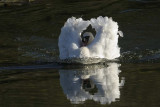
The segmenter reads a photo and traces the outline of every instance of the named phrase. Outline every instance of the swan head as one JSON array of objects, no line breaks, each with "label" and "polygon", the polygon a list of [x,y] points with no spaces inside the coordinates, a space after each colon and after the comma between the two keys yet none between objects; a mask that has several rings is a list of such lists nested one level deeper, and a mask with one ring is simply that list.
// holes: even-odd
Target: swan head
[{"label": "swan head", "polygon": [[85,32],[82,36],[82,46],[86,46],[92,42],[94,38],[93,34],[90,32]]}]

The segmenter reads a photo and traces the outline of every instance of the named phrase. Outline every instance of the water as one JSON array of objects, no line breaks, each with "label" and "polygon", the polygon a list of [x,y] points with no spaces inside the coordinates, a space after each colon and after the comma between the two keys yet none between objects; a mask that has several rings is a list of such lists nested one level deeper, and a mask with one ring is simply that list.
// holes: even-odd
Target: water
[{"label": "water", "polygon": [[[160,105],[159,101],[160,97],[159,73],[160,69],[160,36],[159,38],[160,32],[160,13],[160,0],[102,0],[70,0],[66,1],[62,0],[45,0],[47,1],[38,0],[24,5],[11,4],[4,7],[2,2],[0,5],[0,83],[0,104],[2,107],[33,106],[39,106],[37,107],[46,106],[50,107],[53,106],[87,106],[122,106],[131,107],[129,106],[138,107],[136,106],[145,107],[157,107]],[[117,23],[118,21],[119,29],[124,32],[124,37],[119,39],[118,43],[121,50],[121,55],[118,59],[111,61],[102,60],[101,63],[97,64],[84,65],[80,64],[79,59],[67,60],[68,64],[64,61],[59,61],[58,38],[61,32],[61,28],[66,20],[72,16],[77,17],[81,17],[86,20],[100,16],[105,16],[112,17]],[[74,101],[69,98],[73,97],[75,99],[72,92],[81,92],[81,90],[89,95],[85,100],[79,101]],[[92,90],[82,89],[86,81],[89,85],[93,83],[95,88],[91,89]],[[66,91],[62,81],[66,80],[64,84],[72,86],[71,94]],[[113,67],[113,69],[108,69],[113,63],[119,66]],[[101,79],[95,79],[99,77],[108,80],[104,83]],[[73,81],[77,79],[82,81],[77,84]],[[98,59],[90,59],[89,62],[94,62]],[[70,76],[69,80],[65,79],[66,75]],[[115,73],[114,76],[104,73],[110,73]],[[93,97],[97,92],[97,100]],[[79,93],[78,95],[84,98],[83,94]],[[106,99],[103,101],[98,99],[99,98]],[[120,71],[116,75],[115,71]],[[107,88],[98,88],[103,87],[109,87]],[[87,61],[82,59],[85,63]]]}]

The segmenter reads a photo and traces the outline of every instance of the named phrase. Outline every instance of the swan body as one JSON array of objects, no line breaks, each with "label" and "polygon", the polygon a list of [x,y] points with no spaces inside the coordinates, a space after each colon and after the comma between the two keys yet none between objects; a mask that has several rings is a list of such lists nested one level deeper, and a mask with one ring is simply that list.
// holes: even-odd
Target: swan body
[{"label": "swan body", "polygon": [[[120,56],[120,49],[118,46],[118,37],[119,37],[118,33],[120,33],[122,36],[122,32],[118,31],[118,24],[111,19],[113,18],[103,17],[101,16],[97,18],[98,19],[93,18],[90,20],[88,20],[86,21],[81,18],[76,19],[75,17],[72,17],[68,19],[62,28],[61,31],[59,38],[59,43],[58,43],[60,54],[60,59],[75,58],[101,58],[112,59],[116,58]],[[96,31],[96,36],[92,38],[91,39],[86,46],[82,46],[82,43],[81,34],[90,24]],[[90,35],[91,35],[90,32],[84,33],[84,37],[89,34]]]}]

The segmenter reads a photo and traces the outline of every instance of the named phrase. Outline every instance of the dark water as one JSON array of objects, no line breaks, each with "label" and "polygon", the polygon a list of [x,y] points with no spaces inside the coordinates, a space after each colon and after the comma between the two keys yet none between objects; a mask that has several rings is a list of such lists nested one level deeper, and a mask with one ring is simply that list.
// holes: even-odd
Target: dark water
[{"label": "dark water", "polygon": [[[39,0],[21,6],[13,3],[4,7],[0,2],[0,84],[0,107],[20,107],[24,106],[28,107],[33,106],[42,107],[46,106],[50,107],[67,106],[86,106],[84,107],[92,106],[111,106],[140,107],[159,107],[160,91],[160,47],[160,0],[44,0]],[[63,64],[57,63],[59,55],[58,45],[58,37],[61,31],[61,28],[66,20],[71,16],[80,17],[87,20],[94,17],[103,16],[112,17],[119,25],[119,29],[123,31],[124,37],[119,39],[119,45],[121,48],[121,57],[116,61],[90,65],[68,64]]]}]

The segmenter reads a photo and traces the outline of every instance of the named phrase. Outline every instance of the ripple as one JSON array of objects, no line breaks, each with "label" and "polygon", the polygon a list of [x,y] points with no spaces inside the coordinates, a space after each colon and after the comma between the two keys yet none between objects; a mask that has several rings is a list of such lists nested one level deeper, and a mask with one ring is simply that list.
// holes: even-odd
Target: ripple
[{"label": "ripple", "polygon": [[129,62],[140,63],[144,62],[142,63],[148,62],[155,63],[160,62],[160,50],[159,49],[157,50],[151,50],[148,49],[144,50],[130,51],[124,52],[122,53],[120,59],[119,57],[120,62]]}]

